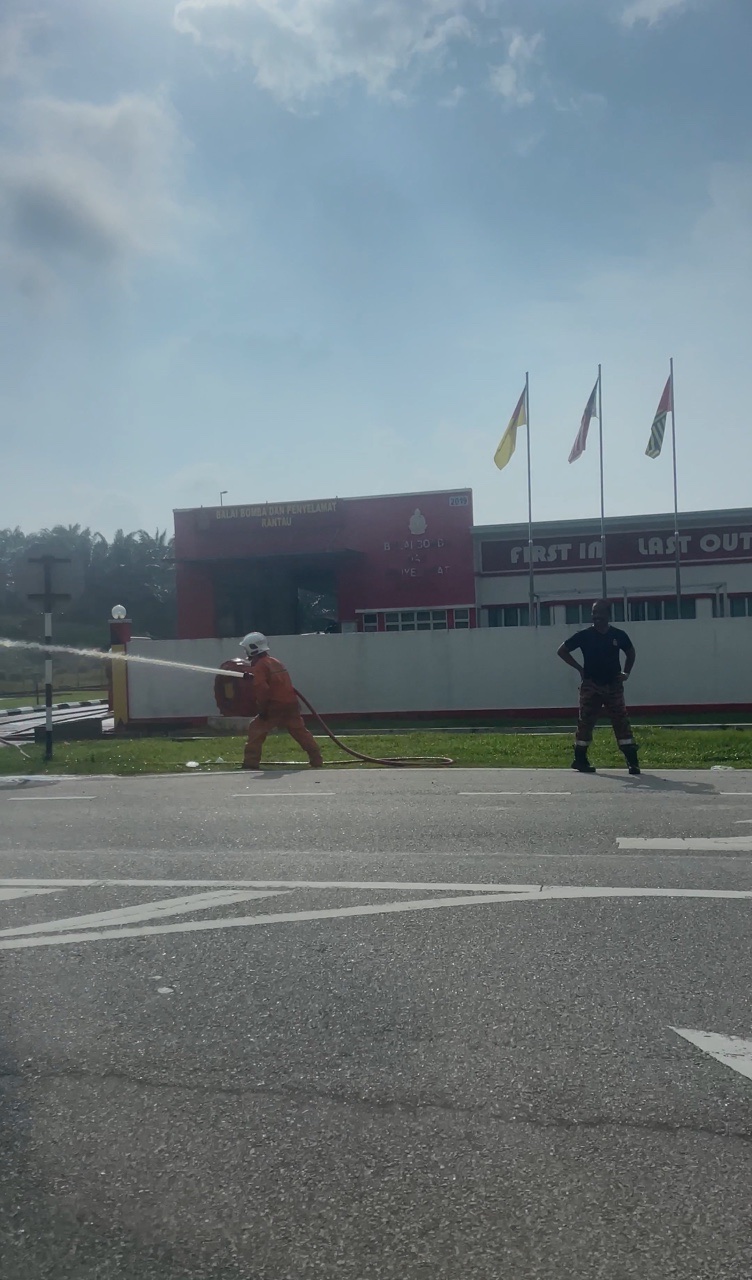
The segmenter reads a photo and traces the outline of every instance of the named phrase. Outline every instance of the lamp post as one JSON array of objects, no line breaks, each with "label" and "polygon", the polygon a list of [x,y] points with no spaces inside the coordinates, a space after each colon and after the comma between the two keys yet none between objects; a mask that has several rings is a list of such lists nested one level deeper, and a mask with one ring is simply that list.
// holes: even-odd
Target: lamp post
[{"label": "lamp post", "polygon": [[[108,664],[108,684],[109,704],[116,728],[125,725],[128,720],[128,685],[125,661],[111,660]],[[132,624],[125,607],[121,603],[112,607],[109,624],[110,640],[110,653],[125,655],[131,638]]]},{"label": "lamp post", "polygon": [[130,641],[132,625],[131,621],[128,617],[127,610],[123,605],[118,604],[113,607],[109,624],[111,645],[118,646],[126,645]]},{"label": "lamp post", "polygon": [[220,492],[220,504],[221,508],[224,504],[223,503],[223,499],[225,495],[229,492],[226,490],[224,490]]}]

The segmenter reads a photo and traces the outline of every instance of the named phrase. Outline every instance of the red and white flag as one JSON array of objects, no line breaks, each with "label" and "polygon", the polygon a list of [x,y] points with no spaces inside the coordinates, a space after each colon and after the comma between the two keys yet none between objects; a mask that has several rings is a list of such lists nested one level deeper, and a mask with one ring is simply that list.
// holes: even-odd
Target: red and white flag
[{"label": "red and white flag", "polygon": [[667,382],[657,410],[654,419],[647,448],[645,452],[648,457],[655,459],[659,457],[661,452],[665,433],[666,423],[668,413],[673,411],[673,374],[671,374]]},{"label": "red and white flag", "polygon": [[568,460],[570,464],[576,461],[585,450],[591,421],[593,417],[599,418],[597,399],[598,400],[599,381],[597,380],[584,412],[579,430],[573,445]]}]

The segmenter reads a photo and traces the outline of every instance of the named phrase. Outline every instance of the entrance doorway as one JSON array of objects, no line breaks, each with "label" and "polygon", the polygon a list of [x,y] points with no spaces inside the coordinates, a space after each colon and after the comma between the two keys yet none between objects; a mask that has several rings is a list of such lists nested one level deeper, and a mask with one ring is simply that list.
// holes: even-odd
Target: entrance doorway
[{"label": "entrance doorway", "polygon": [[338,574],[328,555],[311,557],[296,556],[229,562],[217,567],[215,582],[216,632],[220,635],[242,635],[254,629],[270,636],[339,629]]}]

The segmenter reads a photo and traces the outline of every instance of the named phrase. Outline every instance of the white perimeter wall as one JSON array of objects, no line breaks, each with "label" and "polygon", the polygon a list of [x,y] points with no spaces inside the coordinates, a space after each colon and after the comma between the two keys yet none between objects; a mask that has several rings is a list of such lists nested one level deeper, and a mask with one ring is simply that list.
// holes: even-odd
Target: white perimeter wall
[{"label": "white perimeter wall", "polygon": [[[555,650],[572,628],[547,627],[539,629],[482,629],[462,631],[276,637],[272,651],[288,666],[294,681],[321,713],[427,712],[566,707],[576,702],[577,676],[558,659]],[[628,702],[635,705],[752,703],[752,619],[706,620],[630,624],[627,629],[638,651],[637,667],[627,686]],[[132,720],[216,716],[212,675],[129,664],[129,707]],[[164,641],[134,640],[128,648],[130,653],[216,667],[226,658],[239,656],[237,638],[224,640]]]}]

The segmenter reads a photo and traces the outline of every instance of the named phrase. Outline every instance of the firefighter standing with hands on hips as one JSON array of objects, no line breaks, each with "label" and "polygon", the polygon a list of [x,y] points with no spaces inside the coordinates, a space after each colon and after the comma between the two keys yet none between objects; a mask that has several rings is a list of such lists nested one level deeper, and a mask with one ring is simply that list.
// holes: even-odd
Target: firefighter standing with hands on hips
[{"label": "firefighter standing with hands on hips", "polygon": [[312,768],[323,767],[321,751],[314,738],[303,722],[298,699],[288,672],[282,663],[271,655],[266,637],[261,632],[251,632],[244,637],[240,645],[251,663],[254,698],[258,714],[252,719],[249,727],[242,768],[246,770],[259,770],[262,748],[268,734],[274,729],[284,729],[307,753]]},{"label": "firefighter standing with hands on hips", "polygon": [[[588,758],[588,749],[592,741],[593,730],[600,711],[604,710],[611,722],[618,746],[624,755],[631,775],[640,775],[638,754],[626,708],[623,687],[634,665],[636,653],[628,634],[610,625],[610,607],[607,601],[598,601],[592,605],[592,626],[570,637],[558,648],[558,656],[581,674],[579,718],[577,727],[572,768],[583,773],[596,773]],[[583,662],[579,664],[572,656],[572,650],[581,650]],[[621,669],[620,652],[625,654],[624,670]]]}]

